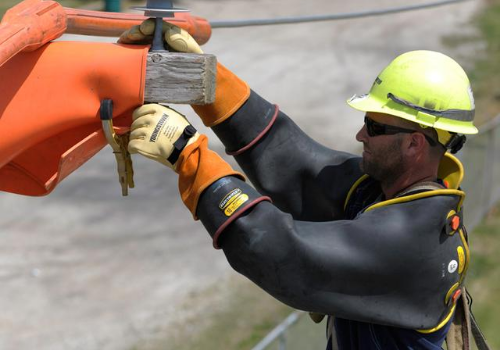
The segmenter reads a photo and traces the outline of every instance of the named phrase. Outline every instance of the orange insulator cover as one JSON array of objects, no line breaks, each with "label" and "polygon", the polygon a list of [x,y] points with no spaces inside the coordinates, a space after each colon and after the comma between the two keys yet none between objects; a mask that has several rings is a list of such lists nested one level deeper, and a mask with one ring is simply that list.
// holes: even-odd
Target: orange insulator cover
[{"label": "orange insulator cover", "polygon": [[29,0],[25,0],[6,12],[0,24],[0,66],[21,51],[32,51],[37,49],[52,40],[61,36],[65,31],[67,27],[66,18],[66,14],[63,7],[58,3],[53,1]]},{"label": "orange insulator cover", "polygon": [[56,42],[48,44],[36,51],[18,54],[0,68],[0,190],[26,195],[39,196],[49,194],[58,183],[88,160],[107,144],[103,134],[99,113],[102,99],[112,99],[114,103],[114,123],[119,134],[127,131],[130,125],[132,111],[143,103],[143,97],[148,47],[100,43],[76,42]]},{"label": "orange insulator cover", "polygon": [[[18,53],[35,50],[52,40],[56,39],[65,33],[106,36],[119,36],[125,31],[134,25],[138,25],[148,18],[142,15],[125,13],[114,13],[67,8],[63,8],[58,2],[49,0],[24,0],[7,11],[0,24],[0,66]],[[188,13],[176,13],[175,17],[166,19],[171,23],[187,30],[200,45],[206,43],[211,35],[211,27],[208,21],[200,17],[192,16]]]},{"label": "orange insulator cover", "polygon": [[[126,30],[135,25],[139,25],[148,18],[143,15],[127,13],[116,13],[77,9],[65,8],[67,19],[67,28],[66,33],[75,34],[105,36],[119,36]],[[201,45],[205,44],[210,38],[212,33],[210,24],[206,19],[186,13],[175,13],[175,17],[171,18],[164,18],[165,21],[182,28],[189,32],[192,37]]]}]

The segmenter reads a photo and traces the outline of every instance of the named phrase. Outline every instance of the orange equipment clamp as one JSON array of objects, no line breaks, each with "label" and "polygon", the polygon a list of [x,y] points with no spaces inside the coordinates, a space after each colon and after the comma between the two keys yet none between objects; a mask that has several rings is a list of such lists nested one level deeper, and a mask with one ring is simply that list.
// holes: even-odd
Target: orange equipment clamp
[{"label": "orange equipment clamp", "polygon": [[107,144],[103,131],[99,113],[102,99],[112,99],[114,103],[113,122],[117,134],[123,134],[129,130],[133,110],[144,103],[143,97],[148,47],[100,43],[76,42],[56,42],[50,43],[36,51],[17,54],[0,68],[0,184],[0,190],[26,195],[39,196],[49,194],[58,183],[88,160]]},{"label": "orange equipment clamp", "polygon": [[[58,2],[49,0],[24,0],[6,12],[0,24],[0,191],[36,196],[49,194],[58,183],[88,160],[107,144],[99,116],[101,100],[111,99],[114,104],[112,125],[119,136],[129,130],[132,111],[143,103],[144,84],[148,47],[120,45],[105,43],[63,42],[49,43],[64,33],[109,36],[118,36],[127,29],[144,21],[147,17],[140,15],[71,9],[62,7]],[[211,35],[211,26],[205,19],[184,13],[176,13],[174,18],[168,18],[169,22],[187,30],[200,45],[206,43]]]},{"label": "orange equipment clamp", "polygon": [[66,15],[63,7],[55,1],[25,0],[7,11],[2,19],[0,26],[0,66],[19,52],[35,50],[51,40],[55,39],[62,35],[66,29]]},{"label": "orange equipment clamp", "polygon": [[[65,33],[104,36],[118,36],[127,29],[144,21],[147,17],[140,15],[120,13],[112,13],[66,8],[62,7],[58,2],[47,0],[25,0],[7,11],[0,24],[0,66],[20,52],[32,51],[57,38]],[[174,18],[169,18],[168,22],[187,30],[200,45],[206,43],[211,35],[211,27],[207,20],[184,13],[176,13]]]},{"label": "orange equipment clamp", "polygon": [[[119,36],[126,30],[135,25],[139,25],[145,20],[149,18],[145,16],[125,13],[115,13],[65,8],[67,16],[67,28],[66,33],[73,34],[104,36]],[[184,29],[196,40],[199,45],[205,44],[211,38],[211,27],[209,23],[206,19],[185,13],[175,13],[175,18],[169,18],[166,21]]]}]

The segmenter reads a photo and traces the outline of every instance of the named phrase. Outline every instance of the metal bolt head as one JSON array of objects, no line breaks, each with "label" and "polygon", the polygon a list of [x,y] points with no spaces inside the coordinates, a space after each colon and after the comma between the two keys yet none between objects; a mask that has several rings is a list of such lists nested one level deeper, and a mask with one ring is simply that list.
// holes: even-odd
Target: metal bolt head
[{"label": "metal bolt head", "polygon": [[161,61],[162,60],[162,56],[158,54],[154,54],[154,56],[153,54],[151,58],[152,60],[152,61],[156,63]]}]

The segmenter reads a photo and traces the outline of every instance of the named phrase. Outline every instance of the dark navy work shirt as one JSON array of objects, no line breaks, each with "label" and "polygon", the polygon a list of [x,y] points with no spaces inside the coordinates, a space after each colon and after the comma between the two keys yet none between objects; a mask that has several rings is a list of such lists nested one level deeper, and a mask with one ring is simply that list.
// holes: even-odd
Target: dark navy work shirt
[{"label": "dark navy work shirt", "polygon": [[[338,346],[339,350],[441,350],[444,341],[450,325],[451,321],[444,327],[434,333],[424,334],[413,330],[367,323],[336,318],[334,325],[336,333]],[[329,339],[327,349],[328,350],[332,349],[331,339]]]},{"label": "dark navy work shirt", "polygon": [[[451,323],[451,321],[439,330],[429,334],[424,334],[413,330],[367,323],[343,319],[339,318],[335,318],[334,324],[337,340],[339,350],[441,350],[442,346]],[[383,195],[379,183],[371,178],[369,178],[360,184],[353,194],[349,201],[345,211],[345,219],[351,220],[355,218],[368,206],[380,201]],[[327,350],[332,350],[332,343],[330,338],[328,341]]]}]

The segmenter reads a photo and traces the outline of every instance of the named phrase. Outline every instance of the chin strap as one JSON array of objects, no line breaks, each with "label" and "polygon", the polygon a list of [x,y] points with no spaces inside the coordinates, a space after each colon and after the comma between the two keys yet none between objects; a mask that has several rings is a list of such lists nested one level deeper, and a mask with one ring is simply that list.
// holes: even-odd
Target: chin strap
[{"label": "chin strap", "polygon": [[466,141],[466,136],[464,135],[452,134],[452,135],[448,142],[444,145],[446,149],[449,149],[452,154],[456,153],[462,148]]}]

